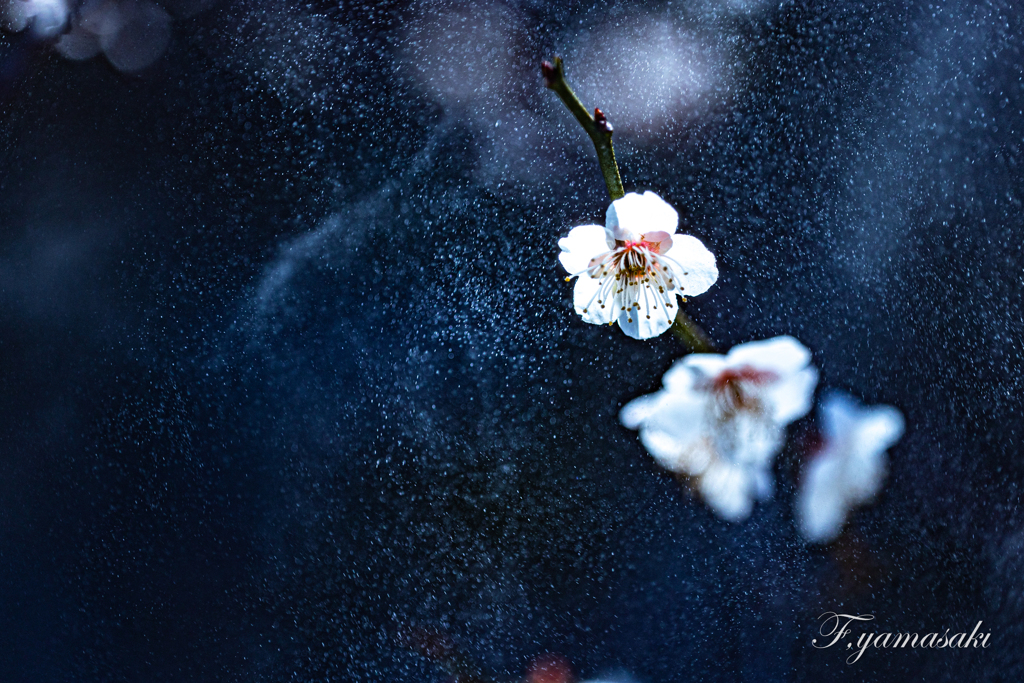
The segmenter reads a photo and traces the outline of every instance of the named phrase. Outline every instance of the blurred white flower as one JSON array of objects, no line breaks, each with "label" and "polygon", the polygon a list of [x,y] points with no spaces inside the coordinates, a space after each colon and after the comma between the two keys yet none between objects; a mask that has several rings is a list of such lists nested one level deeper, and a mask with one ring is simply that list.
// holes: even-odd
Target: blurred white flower
[{"label": "blurred white flower", "polygon": [[833,392],[823,399],[820,413],[823,424],[824,445],[808,464],[797,497],[796,506],[800,533],[810,542],[826,543],[838,537],[849,511],[868,502],[877,494],[886,475],[886,450],[898,441],[904,431],[904,421],[900,412],[891,406],[883,405],[865,407],[851,397]]},{"label": "blurred white flower", "polygon": [[600,103],[601,108],[612,117],[618,129],[631,136],[656,136],[665,134],[666,129],[685,127],[687,123],[703,117],[725,99],[737,85],[736,74],[743,60],[731,54],[730,42],[721,40],[721,33],[709,34],[699,28],[698,22],[676,19],[637,8],[615,16],[593,14],[596,23],[575,33],[575,41],[563,55],[572,68],[574,86],[582,101]]},{"label": "blurred white flower", "polygon": [[6,26],[12,31],[19,32],[30,26],[35,35],[42,38],[52,37],[61,32],[67,23],[70,12],[66,0],[7,0],[6,4],[5,19]]},{"label": "blurred white flower", "polygon": [[695,478],[695,486],[715,513],[729,521],[740,521],[749,516],[755,499],[765,499],[772,491],[771,463],[783,444],[785,426],[809,412],[818,373],[810,364],[811,353],[793,337],[784,336],[738,345],[727,354],[691,354],[676,362],[663,377],[663,390],[637,399],[624,406],[619,418],[625,427],[640,430],[641,441],[657,462],[668,470]]},{"label": "blurred white flower", "polygon": [[102,52],[116,69],[122,72],[133,72],[140,71],[155,62],[164,52],[170,40],[170,16],[158,5],[146,0],[90,0],[79,7],[70,30],[64,33],[54,46],[57,52],[70,59],[79,60],[89,59]]},{"label": "blurred white flower", "polygon": [[677,313],[676,297],[703,294],[718,278],[715,257],[693,236],[675,234],[678,218],[676,211],[656,194],[649,191],[643,194],[629,193],[612,203],[607,211],[605,226],[591,225],[578,226],[558,242],[562,252],[558,258],[572,278],[578,276],[574,291],[575,310],[587,323],[608,324],[616,321],[628,336],[638,339],[647,339],[662,334],[672,325]]}]

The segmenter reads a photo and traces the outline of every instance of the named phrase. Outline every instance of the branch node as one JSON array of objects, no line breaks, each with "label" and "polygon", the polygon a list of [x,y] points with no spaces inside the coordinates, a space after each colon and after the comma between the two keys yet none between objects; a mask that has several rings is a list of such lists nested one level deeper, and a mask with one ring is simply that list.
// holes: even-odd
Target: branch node
[{"label": "branch node", "polygon": [[583,105],[565,80],[562,60],[556,56],[552,62],[542,61],[541,70],[546,87],[554,91],[588,134],[594,145],[603,177],[612,200],[617,200],[625,196],[611,140],[612,127],[604,113],[600,109],[595,108],[593,117]]},{"label": "branch node", "polygon": [[[541,65],[542,74],[544,78],[546,87],[550,89],[554,89],[557,76],[557,72],[555,67],[550,61],[543,61]],[[556,56],[556,62],[560,61]]]}]

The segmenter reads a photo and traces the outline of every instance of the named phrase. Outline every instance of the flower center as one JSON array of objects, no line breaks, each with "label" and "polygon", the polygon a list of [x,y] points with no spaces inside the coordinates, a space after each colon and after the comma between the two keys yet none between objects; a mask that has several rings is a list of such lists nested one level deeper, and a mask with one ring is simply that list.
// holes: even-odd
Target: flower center
[{"label": "flower center", "polygon": [[724,459],[736,464],[751,465],[762,463],[778,437],[778,428],[773,422],[763,394],[763,387],[779,378],[775,373],[747,366],[725,370],[712,377],[707,378],[699,385],[711,395],[707,405],[710,420],[714,426],[711,437],[717,454]]},{"label": "flower center", "polygon": [[642,278],[651,268],[654,255],[658,253],[658,244],[640,240],[635,241],[617,241],[615,258],[617,269],[624,274],[629,281],[635,282]]},{"label": "flower center", "polygon": [[625,314],[626,322],[631,323],[642,315],[646,319],[651,319],[652,314],[663,315],[670,324],[676,315],[675,294],[682,294],[682,288],[675,282],[672,271],[660,259],[675,263],[660,253],[662,246],[667,240],[660,242],[644,240],[642,235],[638,240],[616,240],[614,249],[590,259],[586,273],[599,282],[598,288],[590,302],[582,309],[585,314],[595,302],[602,310],[609,306],[614,317]]},{"label": "flower center", "polygon": [[726,417],[742,411],[757,413],[762,409],[759,393],[760,388],[778,378],[776,374],[770,371],[757,369],[750,366],[745,366],[735,369],[727,369],[706,381],[704,387],[713,394],[715,403],[720,415]]}]

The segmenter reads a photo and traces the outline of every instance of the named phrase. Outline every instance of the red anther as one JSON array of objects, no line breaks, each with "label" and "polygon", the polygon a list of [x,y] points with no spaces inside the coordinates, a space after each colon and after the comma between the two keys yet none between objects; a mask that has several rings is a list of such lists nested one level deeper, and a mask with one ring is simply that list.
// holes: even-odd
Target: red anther
[{"label": "red anther", "polygon": [[739,382],[748,382],[755,385],[763,385],[775,381],[779,378],[777,374],[768,370],[762,370],[749,366],[744,366],[736,369],[731,368],[722,371],[718,375],[711,379],[711,388],[716,391],[721,391],[730,385]]}]

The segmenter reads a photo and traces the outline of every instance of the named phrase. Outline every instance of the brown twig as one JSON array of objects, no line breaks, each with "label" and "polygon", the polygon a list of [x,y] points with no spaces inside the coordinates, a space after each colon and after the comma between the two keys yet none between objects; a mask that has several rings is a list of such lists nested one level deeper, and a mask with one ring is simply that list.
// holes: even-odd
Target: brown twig
[{"label": "brown twig", "polygon": [[595,108],[593,117],[583,105],[565,80],[562,59],[556,56],[553,62],[544,61],[541,66],[546,86],[555,92],[588,134],[594,144],[603,176],[612,200],[620,199],[625,195],[614,153],[612,142],[613,127],[600,109]]}]

